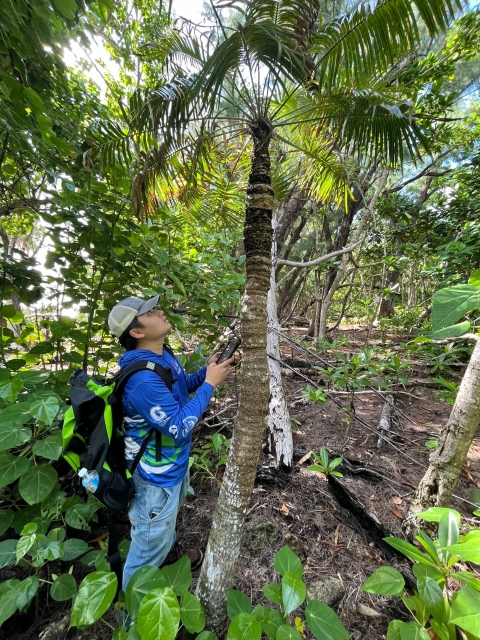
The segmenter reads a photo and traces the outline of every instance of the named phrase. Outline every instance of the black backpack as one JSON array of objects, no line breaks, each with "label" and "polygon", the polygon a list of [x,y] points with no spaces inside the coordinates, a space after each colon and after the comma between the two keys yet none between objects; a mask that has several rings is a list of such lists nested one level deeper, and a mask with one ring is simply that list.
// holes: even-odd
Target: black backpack
[{"label": "black backpack", "polygon": [[[124,455],[124,441],[123,426],[124,416],[122,398],[125,385],[131,376],[140,371],[151,370],[161,377],[170,391],[175,381],[171,370],[152,361],[142,360],[127,366],[109,379],[102,379],[91,377],[82,370],[75,370],[70,379],[71,386],[69,402],[70,406],[66,412],[62,426],[62,435],[63,457],[77,473],[83,468],[97,471],[99,478],[98,486],[93,495],[101,501],[110,510],[109,555],[108,559],[121,584],[121,563],[113,525],[115,513],[127,507],[133,494],[133,485],[132,476],[145,451],[151,437],[156,436],[156,460],[160,462],[162,455],[161,433],[153,428],[148,432],[129,470]],[[173,355],[171,349],[164,344],[164,349]]]}]

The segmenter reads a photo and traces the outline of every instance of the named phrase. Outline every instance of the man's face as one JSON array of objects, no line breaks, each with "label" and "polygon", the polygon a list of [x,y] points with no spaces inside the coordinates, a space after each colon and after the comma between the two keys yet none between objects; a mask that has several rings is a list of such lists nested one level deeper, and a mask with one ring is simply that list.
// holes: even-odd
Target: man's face
[{"label": "man's face", "polygon": [[143,326],[131,330],[130,334],[137,339],[156,340],[163,338],[168,334],[171,329],[171,325],[163,313],[160,309],[155,308],[137,317],[139,321]]}]

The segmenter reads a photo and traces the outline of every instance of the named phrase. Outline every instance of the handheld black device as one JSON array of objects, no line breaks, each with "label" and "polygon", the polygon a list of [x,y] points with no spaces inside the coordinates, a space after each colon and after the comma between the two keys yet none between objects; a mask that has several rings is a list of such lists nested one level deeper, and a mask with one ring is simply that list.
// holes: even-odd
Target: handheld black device
[{"label": "handheld black device", "polygon": [[229,341],[226,347],[220,355],[215,364],[220,364],[232,357],[232,356],[241,344],[241,340],[234,336]]}]

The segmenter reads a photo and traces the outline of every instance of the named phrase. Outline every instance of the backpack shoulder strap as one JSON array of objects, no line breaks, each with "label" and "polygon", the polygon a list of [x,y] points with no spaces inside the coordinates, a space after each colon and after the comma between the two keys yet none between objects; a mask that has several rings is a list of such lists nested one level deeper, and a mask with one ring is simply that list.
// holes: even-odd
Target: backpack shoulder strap
[{"label": "backpack shoulder strap", "polygon": [[[156,373],[164,382],[171,393],[175,380],[170,368],[164,367],[152,361],[142,360],[129,365],[119,371],[115,377],[116,384],[115,389],[115,394],[120,400],[126,384],[132,375],[141,371],[150,370]],[[155,433],[155,447],[156,453],[155,458],[158,463],[162,457],[162,440],[160,432],[152,428],[145,438],[140,449],[135,458],[130,469],[132,474],[140,461],[146,449],[150,437]]]},{"label": "backpack shoulder strap", "polygon": [[129,365],[122,369],[116,374],[115,379],[116,383],[115,392],[117,394],[122,394],[126,384],[132,375],[141,371],[150,370],[155,372],[163,380],[170,392],[172,391],[173,383],[175,380],[170,369],[162,366],[152,361],[142,360]]}]

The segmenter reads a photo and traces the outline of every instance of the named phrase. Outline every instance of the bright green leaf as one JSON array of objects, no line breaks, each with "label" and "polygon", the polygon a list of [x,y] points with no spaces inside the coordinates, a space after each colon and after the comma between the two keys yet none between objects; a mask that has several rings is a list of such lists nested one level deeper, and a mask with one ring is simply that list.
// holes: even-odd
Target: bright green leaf
[{"label": "bright green leaf", "polygon": [[42,440],[39,440],[35,442],[32,449],[34,454],[52,460],[58,460],[62,452],[62,440],[60,432],[59,434],[51,435]]},{"label": "bright green leaf", "polygon": [[0,398],[4,399],[8,404],[12,404],[16,399],[23,388],[23,382],[19,376],[16,376],[0,382]]},{"label": "bright green leaf", "polygon": [[228,617],[232,620],[240,613],[244,612],[247,613],[251,613],[252,609],[252,604],[250,599],[247,595],[240,591],[233,589],[229,589],[227,597],[227,609]]},{"label": "bright green leaf", "polygon": [[282,614],[279,610],[272,609],[262,606],[260,606],[253,609],[252,614],[262,627],[262,632],[266,634],[270,639],[275,640],[277,631],[279,627],[285,624],[285,620]]},{"label": "bright green leaf", "polygon": [[77,596],[74,603],[71,616],[70,627],[86,627],[91,625],[99,619],[107,610],[111,604],[116,593],[117,585],[117,579],[115,574],[111,572],[92,572],[83,579],[79,587]]},{"label": "bright green leaf", "polygon": [[16,555],[15,553],[18,541],[15,539],[11,539],[0,542],[0,569],[5,567],[16,563]]},{"label": "bright green leaf", "polygon": [[312,600],[307,604],[305,611],[305,617],[312,632],[318,640],[346,640],[350,637],[347,631],[343,626],[335,612],[327,605],[318,601]]},{"label": "bright green leaf", "polygon": [[306,587],[302,580],[296,575],[288,571],[287,571],[283,577],[282,582],[282,597],[284,609],[286,614],[289,614],[301,605],[305,599],[306,595]]},{"label": "bright green leaf", "polygon": [[31,464],[30,460],[24,457],[14,456],[7,452],[0,453],[0,489],[15,481],[27,471]]},{"label": "bright green leaf", "polygon": [[269,583],[262,588],[262,591],[266,598],[275,604],[280,605],[282,604],[282,586],[277,583]]},{"label": "bright green leaf", "polygon": [[468,586],[464,586],[456,595],[453,600],[451,607],[450,618],[449,622],[458,626],[462,629],[472,634],[476,637],[480,637],[480,592]]},{"label": "bright green leaf", "polygon": [[68,573],[57,576],[50,588],[50,594],[53,600],[60,602],[65,601],[72,598],[76,595],[77,591],[76,581],[72,575]]},{"label": "bright green leaf", "polygon": [[260,624],[252,614],[242,612],[236,616],[229,626],[227,633],[227,640],[260,640],[262,632],[262,629]]},{"label": "bright green leaf", "polygon": [[19,488],[20,494],[27,503],[31,505],[42,501],[47,497],[55,485],[58,479],[57,473],[53,467],[47,464],[41,464],[41,465],[30,467],[22,476],[19,483]]},{"label": "bright green leaf", "polygon": [[127,608],[132,619],[136,621],[141,601],[146,594],[154,589],[163,588],[163,579],[160,573],[160,569],[156,567],[146,566],[137,570],[132,576],[128,583],[126,591],[126,598]]},{"label": "bright green leaf", "polygon": [[161,583],[159,586],[172,588],[176,595],[181,595],[188,590],[192,582],[191,564],[189,559],[185,556],[183,556],[177,561],[171,565],[166,566],[160,569],[160,579]]},{"label": "bright green leaf", "polygon": [[25,444],[32,437],[32,431],[28,428],[23,427],[19,425],[0,424],[0,451],[4,451]]},{"label": "bright green leaf", "polygon": [[55,396],[49,396],[49,397],[35,401],[30,406],[30,412],[33,417],[38,420],[49,425],[51,425],[57,414],[60,406],[58,400]]},{"label": "bright green leaf", "polygon": [[287,571],[301,578],[303,570],[300,560],[286,544],[280,551],[275,554],[274,561],[274,567],[279,574],[283,576]]},{"label": "bright green leaf", "polygon": [[303,640],[299,632],[293,627],[284,623],[283,625],[279,626],[277,632],[275,640]]},{"label": "bright green leaf", "polygon": [[204,629],[206,620],[205,613],[201,604],[198,599],[187,591],[182,595],[180,605],[180,617],[183,624],[189,633],[199,633]]},{"label": "bright green leaf", "polygon": [[138,627],[142,640],[174,640],[178,631],[180,620],[180,608],[175,594],[171,588],[157,588],[146,594],[141,603],[138,614]]},{"label": "bright green leaf", "polygon": [[369,577],[361,587],[361,591],[364,591],[381,595],[400,595],[403,591],[405,584],[402,574],[397,570],[391,567],[385,566],[378,569]]}]

